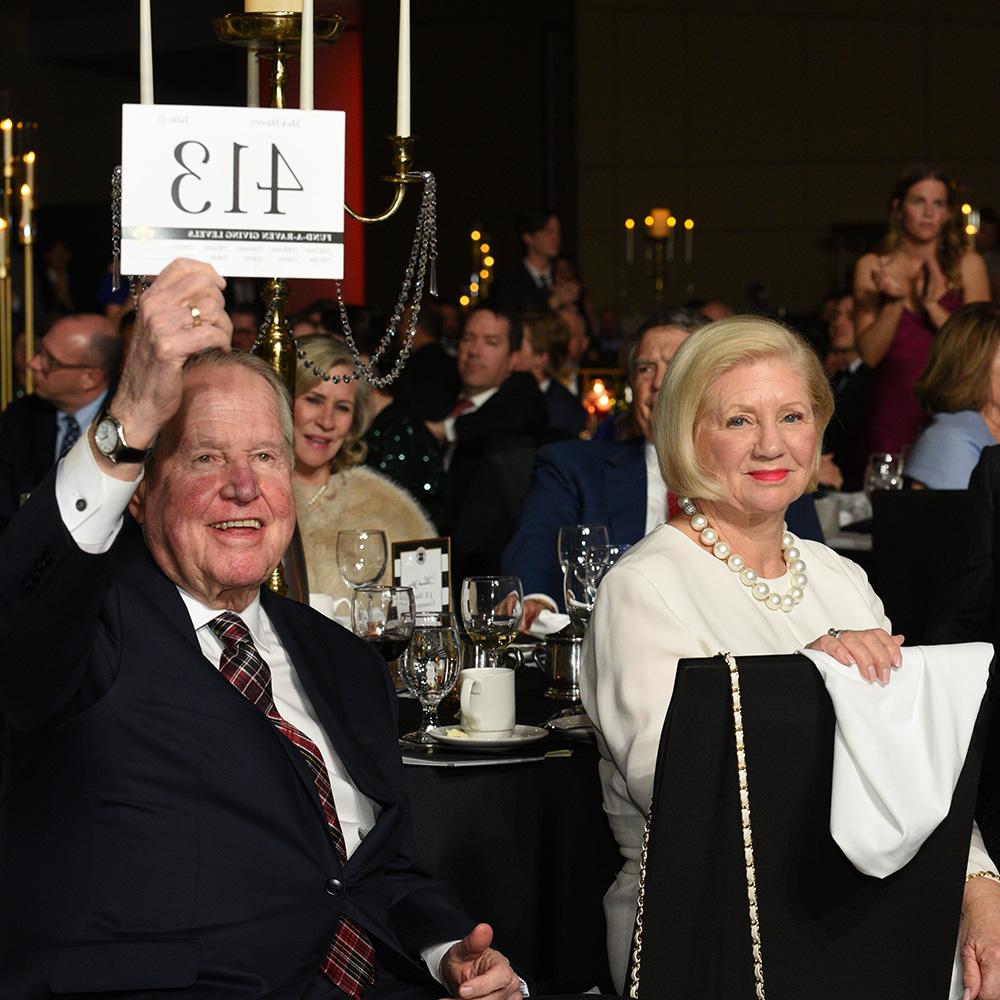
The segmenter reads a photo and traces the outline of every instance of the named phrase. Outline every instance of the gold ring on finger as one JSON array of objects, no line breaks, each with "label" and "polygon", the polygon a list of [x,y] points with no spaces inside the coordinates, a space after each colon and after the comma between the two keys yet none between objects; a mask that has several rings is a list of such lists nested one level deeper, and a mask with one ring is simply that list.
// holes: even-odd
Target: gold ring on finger
[{"label": "gold ring on finger", "polygon": [[201,312],[198,307],[193,304],[188,304],[188,308],[190,313],[193,327],[196,328],[200,326],[202,321]]}]

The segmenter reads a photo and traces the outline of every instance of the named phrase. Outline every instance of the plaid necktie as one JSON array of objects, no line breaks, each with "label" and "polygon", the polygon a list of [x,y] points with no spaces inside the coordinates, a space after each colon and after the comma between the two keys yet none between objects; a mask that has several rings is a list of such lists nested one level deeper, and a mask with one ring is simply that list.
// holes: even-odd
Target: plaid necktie
[{"label": "plaid necktie", "polygon": [[72,414],[64,414],[64,435],[59,455],[60,460],[65,456],[80,437],[81,433],[81,429],[77,420]]},{"label": "plaid necktie", "polygon": [[[242,619],[232,612],[226,611],[207,624],[224,645],[219,671],[233,686],[268,718],[285,738],[295,745],[302,755],[312,775],[333,844],[341,864],[345,864],[347,859],[343,835],[336,812],[327,769],[320,750],[312,740],[280,716],[273,702],[270,670],[257,649]],[[375,982],[374,949],[366,932],[350,918],[342,917],[320,970],[336,985],[351,997],[360,998],[366,987]]]}]

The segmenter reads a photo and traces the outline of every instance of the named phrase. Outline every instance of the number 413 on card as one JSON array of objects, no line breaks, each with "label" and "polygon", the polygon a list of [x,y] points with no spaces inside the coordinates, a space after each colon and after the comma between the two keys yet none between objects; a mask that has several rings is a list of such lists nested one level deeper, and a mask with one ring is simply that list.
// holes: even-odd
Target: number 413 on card
[{"label": "number 413 on card", "polygon": [[344,202],[344,112],[158,105],[124,105],[123,110],[121,227],[122,273],[155,275],[172,259],[181,256],[207,261],[226,276],[302,278],[341,278],[343,274]]}]

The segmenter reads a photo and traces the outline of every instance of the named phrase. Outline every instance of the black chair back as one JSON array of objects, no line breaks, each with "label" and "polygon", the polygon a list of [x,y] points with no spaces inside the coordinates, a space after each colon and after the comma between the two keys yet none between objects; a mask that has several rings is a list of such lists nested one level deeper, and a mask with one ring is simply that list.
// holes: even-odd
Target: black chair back
[{"label": "black chair back", "polygon": [[[834,722],[833,708],[819,674],[806,657],[739,657],[744,733],[767,1000],[883,1000],[887,996],[937,1000],[947,995],[955,948],[978,777],[989,710],[982,709],[949,814],[905,868],[882,880],[860,874],[840,851],[829,831]],[[638,996],[644,1000],[746,998],[755,996],[729,670],[722,658],[682,660],[659,748],[652,803]]]}]

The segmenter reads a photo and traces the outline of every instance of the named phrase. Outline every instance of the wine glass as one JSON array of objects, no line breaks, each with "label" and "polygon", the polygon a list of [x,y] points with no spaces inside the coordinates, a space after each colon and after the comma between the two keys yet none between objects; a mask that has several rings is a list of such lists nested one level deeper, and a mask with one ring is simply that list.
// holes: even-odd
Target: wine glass
[{"label": "wine glass", "polygon": [[874,490],[901,490],[903,486],[903,458],[901,454],[884,452],[870,454],[866,467],[864,476],[865,492],[870,496]]},{"label": "wine glass", "polygon": [[609,541],[607,526],[599,525],[584,525],[565,525],[559,528],[557,545],[559,562],[565,576],[569,563],[581,557],[588,547],[594,545],[607,545]]},{"label": "wine glass", "polygon": [[384,531],[371,529],[352,529],[339,531],[337,537],[337,553],[338,567],[346,583],[355,587],[377,581],[385,570],[387,559],[387,540]]},{"label": "wine glass", "polygon": [[355,634],[363,638],[377,648],[387,663],[396,660],[409,644],[413,633],[415,621],[415,602],[412,589],[408,587],[386,586],[367,584],[355,588],[352,600],[352,627]]},{"label": "wine glass", "polygon": [[447,612],[419,613],[416,617],[412,638],[400,661],[400,676],[406,687],[419,701],[423,712],[420,728],[401,737],[400,742],[412,748],[416,746],[430,750],[436,745],[428,730],[437,726],[437,715],[439,704],[455,686],[461,665],[461,646],[456,615]]},{"label": "wine glass", "polygon": [[466,633],[473,644],[486,653],[488,666],[495,669],[498,665],[499,655],[517,637],[523,612],[523,598],[522,585],[519,578],[508,576],[480,576],[463,579],[460,598],[461,616]]},{"label": "wine glass", "polygon": [[604,576],[622,554],[629,548],[629,544],[590,544],[581,552],[580,556],[568,565],[564,578],[564,595],[567,611],[573,621],[582,626],[586,626],[591,616],[598,588]]}]

